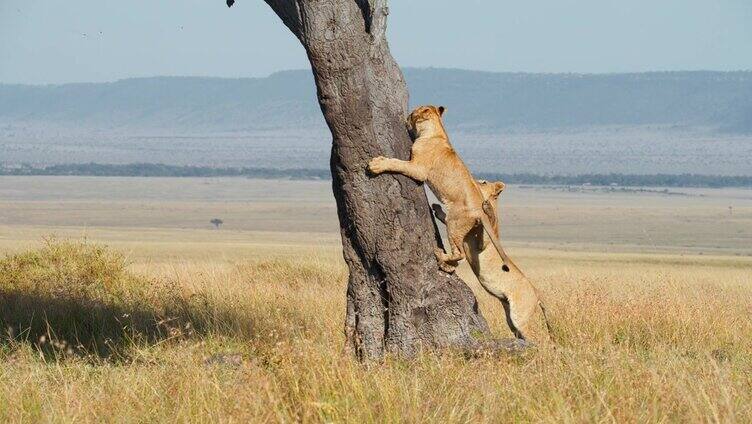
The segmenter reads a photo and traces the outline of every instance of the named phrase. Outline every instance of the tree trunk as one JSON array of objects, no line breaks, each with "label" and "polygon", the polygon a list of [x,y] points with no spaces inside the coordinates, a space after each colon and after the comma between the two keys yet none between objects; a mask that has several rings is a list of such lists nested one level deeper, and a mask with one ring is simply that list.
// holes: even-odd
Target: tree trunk
[{"label": "tree trunk", "polygon": [[331,160],[333,189],[337,205],[345,260],[349,268],[345,328],[348,348],[362,360],[377,360],[387,352],[410,357],[420,349],[452,347],[466,348],[476,346],[476,337],[489,335],[487,323],[480,313],[473,292],[456,276],[439,271],[433,248],[440,242],[422,186],[402,175],[369,176],[366,167],[369,159],[381,155],[409,160],[411,143],[405,126],[408,98],[406,85],[400,70],[391,55],[385,37],[387,9],[385,0],[266,0],[305,47],[315,78],[319,103],[333,137]]}]

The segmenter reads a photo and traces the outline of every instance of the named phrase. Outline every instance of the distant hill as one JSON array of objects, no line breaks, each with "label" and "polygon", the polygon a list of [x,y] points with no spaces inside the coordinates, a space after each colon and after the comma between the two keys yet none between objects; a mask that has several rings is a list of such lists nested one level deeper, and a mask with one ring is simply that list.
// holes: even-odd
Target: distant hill
[{"label": "distant hill", "polygon": [[[447,123],[454,128],[466,131],[541,130],[611,126],[635,126],[700,127],[715,131],[752,134],[752,72],[670,72],[608,75],[496,73],[446,69],[409,69],[405,70],[413,104],[436,103],[448,106]],[[7,125],[19,124],[43,127],[48,125],[129,131],[133,129],[166,129],[183,133],[221,133],[265,129],[299,129],[303,127],[324,128],[323,120],[315,98],[315,89],[310,71],[282,71],[265,78],[228,79],[189,77],[163,77],[128,79],[110,83],[50,85],[46,86],[0,85],[0,123]]]},{"label": "distant hill", "polygon": [[229,79],[185,77],[160,77],[128,79],[110,83],[89,83],[40,86],[0,85],[0,122],[31,122],[64,125],[83,125],[96,128],[171,129],[221,131],[227,131],[300,125],[322,125],[321,113],[315,100],[315,89],[310,72],[292,71],[278,73],[266,78]]},{"label": "distant hill", "polygon": [[[455,148],[474,172],[497,174],[577,175],[588,174],[752,175],[752,72],[677,72],[603,75],[495,73],[448,69],[405,69],[412,104],[439,103],[449,108],[445,118]],[[265,78],[230,79],[186,77],[163,77],[128,79],[110,83],[37,86],[0,85],[0,166],[44,167],[51,165],[93,163],[126,165],[136,163],[222,168],[295,169],[328,169],[331,137],[321,116],[311,72],[302,70],[279,72]]]}]

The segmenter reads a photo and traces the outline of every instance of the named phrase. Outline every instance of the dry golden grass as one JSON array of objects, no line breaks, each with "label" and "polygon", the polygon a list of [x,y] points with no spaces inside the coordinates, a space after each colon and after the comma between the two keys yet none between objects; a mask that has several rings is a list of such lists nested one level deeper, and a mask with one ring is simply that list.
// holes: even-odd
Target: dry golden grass
[{"label": "dry golden grass", "polygon": [[[752,422],[752,287],[750,258],[580,253],[517,249],[513,254],[544,291],[557,342],[520,355],[469,359],[451,355],[424,354],[412,362],[392,358],[377,366],[362,366],[341,352],[346,270],[340,259],[327,248],[320,252],[281,246],[249,259],[213,254],[196,261],[165,256],[156,261],[142,260],[125,268],[121,256],[94,246],[54,244],[47,249],[4,260],[3,265],[15,264],[13,278],[8,271],[3,286],[44,295],[47,286],[61,290],[78,305],[82,299],[145,313],[140,319],[180,317],[180,324],[149,333],[149,325],[128,327],[115,353],[84,348],[73,353],[39,349],[39,336],[22,338],[18,330],[0,345],[0,421],[24,422],[498,422],[510,420],[528,422]],[[498,303],[480,290],[463,269],[496,336],[508,336]],[[47,320],[51,329],[70,335],[73,320]],[[85,314],[76,318],[79,323],[97,318]],[[118,296],[110,296],[108,287],[117,287]],[[49,259],[66,256],[65,265]],[[35,276],[34,290],[24,282]]]},{"label": "dry golden grass", "polygon": [[[27,303],[0,303],[0,319],[13,328],[11,338],[1,326],[0,357],[0,422],[498,422],[502,421],[545,422],[752,422],[752,259],[749,255],[752,203],[749,190],[705,190],[694,196],[570,193],[509,187],[502,200],[507,245],[512,256],[542,289],[555,330],[556,344],[513,357],[466,359],[451,354],[422,356],[410,362],[390,358],[383,365],[363,367],[342,353],[346,270],[342,262],[330,182],[276,182],[239,179],[5,178],[0,178],[0,252],[20,255],[0,261],[0,289],[24,297]],[[482,291],[464,265],[459,271],[477,295],[495,336],[509,337],[499,303]],[[49,234],[78,241],[83,237],[109,246],[58,243],[45,247],[42,238]],[[226,219],[222,231],[213,230],[208,221],[216,216]]]}]

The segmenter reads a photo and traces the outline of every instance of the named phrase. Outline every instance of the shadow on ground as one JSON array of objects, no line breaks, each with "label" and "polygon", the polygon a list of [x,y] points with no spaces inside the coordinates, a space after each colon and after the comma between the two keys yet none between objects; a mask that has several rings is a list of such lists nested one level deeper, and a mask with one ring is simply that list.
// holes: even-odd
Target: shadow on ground
[{"label": "shadow on ground", "polygon": [[102,246],[83,243],[49,241],[40,249],[9,256],[0,261],[0,343],[11,348],[20,344],[27,344],[47,355],[95,355],[102,358],[127,358],[131,347],[220,333],[242,337],[251,335],[253,326],[227,310],[213,307],[211,300],[202,294],[184,292],[177,284],[148,279],[129,272],[121,255]]}]

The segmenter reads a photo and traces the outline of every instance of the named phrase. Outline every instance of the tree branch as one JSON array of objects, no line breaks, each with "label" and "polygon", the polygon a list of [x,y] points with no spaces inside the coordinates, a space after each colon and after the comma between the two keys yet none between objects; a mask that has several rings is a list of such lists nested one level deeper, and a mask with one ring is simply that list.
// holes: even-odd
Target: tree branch
[{"label": "tree branch", "polygon": [[361,10],[364,19],[366,32],[372,35],[372,39],[375,40],[382,38],[385,34],[386,22],[386,17],[389,13],[387,5],[387,0],[355,0],[356,3]]},{"label": "tree branch", "polygon": [[369,0],[371,8],[370,25],[369,31],[374,41],[379,40],[385,37],[387,20],[387,16],[389,13],[389,9],[387,5],[387,0]]},{"label": "tree branch", "polygon": [[280,18],[296,37],[300,39],[302,34],[300,9],[298,4],[298,0],[264,0]]}]

